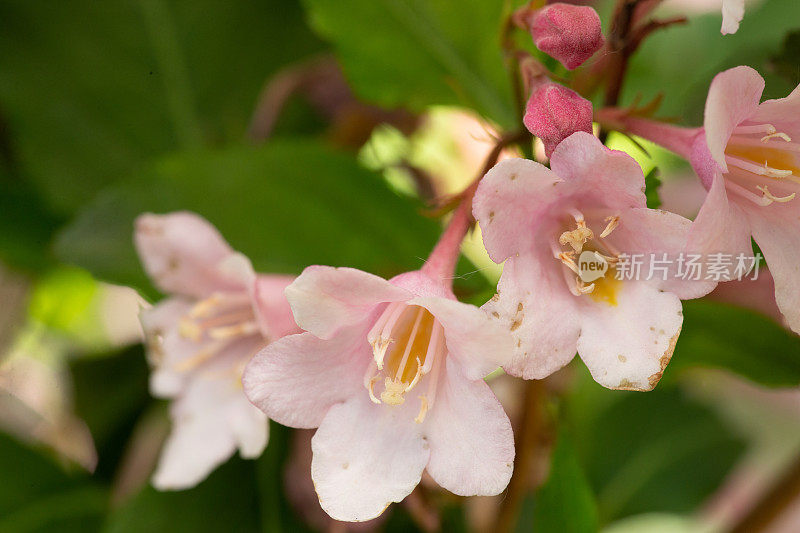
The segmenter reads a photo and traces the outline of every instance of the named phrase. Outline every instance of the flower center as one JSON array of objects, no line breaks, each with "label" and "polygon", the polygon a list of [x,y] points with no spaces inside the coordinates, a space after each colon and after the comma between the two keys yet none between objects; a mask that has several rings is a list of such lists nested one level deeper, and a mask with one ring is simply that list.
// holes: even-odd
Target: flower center
[{"label": "flower center", "polygon": [[[734,131],[726,147],[725,156],[728,165],[744,171],[745,180],[740,184],[728,178],[725,185],[728,189],[760,206],[768,206],[775,202],[782,203],[789,202],[796,197],[795,185],[800,184],[800,170],[797,157],[800,152],[800,144],[793,142],[791,137],[784,132],[780,132],[771,124],[739,126]],[[778,194],[771,192],[769,187],[782,189]],[[758,193],[754,192],[751,187],[756,189]]]},{"label": "flower center", "polygon": [[[369,332],[367,338],[373,348],[374,359],[365,377],[365,385],[373,402],[396,406],[404,403],[406,393],[412,390],[419,382],[421,378],[433,371],[426,394],[419,396],[422,403],[419,414],[415,420],[422,423],[428,409],[432,404],[435,394],[438,370],[445,356],[446,349],[443,328],[430,312],[423,307],[401,303],[390,303]],[[377,398],[375,389],[377,385],[384,387]]]},{"label": "flower center", "polygon": [[210,297],[196,303],[187,314],[180,318],[179,333],[185,339],[198,345],[199,349],[196,354],[182,361],[176,370],[191,371],[217,355],[232,342],[249,336],[261,334],[248,295],[243,293],[215,293]]},{"label": "flower center", "polygon": [[[565,267],[564,274],[569,289],[575,296],[588,295],[595,301],[616,305],[616,289],[619,283],[613,274],[620,253],[607,239],[619,225],[621,218],[617,215],[609,216],[604,219],[606,225],[600,233],[596,234],[588,225],[583,214],[574,209],[570,214],[575,226],[562,232],[551,244],[553,255]],[[589,257],[599,267],[608,268],[592,277],[590,284],[583,280],[588,276],[582,269],[585,252],[591,252]]]}]

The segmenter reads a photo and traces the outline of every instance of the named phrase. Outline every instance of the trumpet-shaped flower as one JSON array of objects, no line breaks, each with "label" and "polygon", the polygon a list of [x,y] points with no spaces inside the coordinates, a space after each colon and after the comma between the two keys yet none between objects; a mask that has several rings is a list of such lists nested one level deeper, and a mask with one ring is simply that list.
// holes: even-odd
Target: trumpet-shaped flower
[{"label": "trumpet-shaped flower", "polygon": [[[670,359],[682,325],[681,298],[696,297],[712,289],[714,284],[682,280],[671,274],[649,276],[647,260],[640,268],[640,275],[621,275],[623,254],[644,256],[667,254],[673,259],[684,247],[691,221],[671,213],[646,208],[643,174],[638,164],[624,153],[607,149],[593,136],[579,131],[560,143],[551,156],[551,170],[531,160],[509,159],[497,164],[483,179],[475,196],[474,213],[481,226],[486,248],[494,262],[505,263],[497,294],[484,308],[504,321],[516,337],[515,359],[503,368],[512,375],[540,379],[566,365],[578,353],[598,383],[613,389],[650,390],[656,385]],[[586,254],[608,269],[587,278],[579,266]]]},{"label": "trumpet-shaped flower", "polygon": [[765,83],[762,77],[750,67],[741,66],[719,73],[712,82],[706,102],[704,128],[685,129],[640,119],[622,120],[629,131],[658,143],[689,159],[708,193],[692,228],[688,245],[690,250],[707,253],[718,252],[734,255],[752,254],[751,237],[757,242],[774,277],[776,302],[792,330],[800,334],[800,291],[798,284],[800,277],[800,198],[800,121],[800,87],[785,98],[760,102]]},{"label": "trumpet-shaped flower", "polygon": [[[290,427],[319,428],[312,440],[312,477],[323,509],[336,520],[363,521],[379,516],[391,502],[400,502],[420,481],[424,469],[441,486],[459,495],[496,495],[506,487],[513,469],[514,447],[510,422],[483,378],[506,361],[512,351],[509,332],[479,308],[456,301],[450,286],[451,269],[458,252],[457,242],[438,247],[424,268],[388,280],[354,269],[310,266],[285,290],[296,320],[306,332],[279,340],[261,351],[245,369],[244,383],[247,396],[271,418]],[[467,211],[459,215],[465,229]]]},{"label": "trumpet-shaped flower", "polygon": [[262,412],[249,403],[242,390],[241,377],[244,367],[251,357],[269,341],[298,330],[283,292],[292,277],[256,275],[246,257],[233,251],[211,224],[193,213],[178,212],[166,215],[142,214],[136,221],[135,242],[146,271],[159,289],[172,296],[153,307],[142,311],[141,319],[148,343],[148,353],[153,369],[150,381],[151,391],[155,396],[172,399],[170,410],[173,426],[153,478],[153,484],[159,489],[183,489],[197,484],[238,449],[243,457],[258,457],[267,443],[268,420]]}]

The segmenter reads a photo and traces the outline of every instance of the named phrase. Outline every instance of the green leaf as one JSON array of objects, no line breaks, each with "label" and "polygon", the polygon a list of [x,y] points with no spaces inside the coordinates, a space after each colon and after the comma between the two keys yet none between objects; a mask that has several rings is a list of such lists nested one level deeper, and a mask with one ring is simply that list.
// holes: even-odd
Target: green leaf
[{"label": "green leaf", "polygon": [[5,434],[0,433],[0,531],[10,533],[60,531],[99,531],[102,519],[107,503],[107,493],[101,488],[91,483],[84,473],[67,474],[49,458],[23,445]]},{"label": "green leaf", "polygon": [[719,72],[740,65],[749,65],[757,69],[767,80],[765,98],[785,97],[795,86],[769,71],[769,59],[780,51],[785,33],[798,27],[796,0],[771,0],[748,8],[739,30],[736,34],[723,36],[720,32],[721,16],[718,10],[706,15],[690,16],[689,23],[659,31],[646,39],[642,47],[632,58],[626,80],[624,104],[631,102],[639,92],[645,102],[662,92],[666,95],[658,115],[666,117],[680,117],[686,124],[697,125],[702,123],[704,105],[710,81]]},{"label": "green leaf", "polygon": [[22,175],[3,168],[0,161],[0,257],[6,265],[31,271],[41,271],[50,266],[53,261],[47,249],[41,244],[49,241],[53,233],[65,220],[48,209],[41,195]]},{"label": "green leaf", "polygon": [[661,205],[661,201],[659,195],[659,189],[662,183],[661,179],[659,177],[659,172],[658,168],[652,168],[645,177],[645,191],[647,207],[651,209],[658,209]]},{"label": "green leaf", "polygon": [[118,463],[125,451],[125,447],[133,431],[135,423],[151,400],[148,391],[148,370],[142,347],[135,346],[121,352],[112,355],[79,358],[70,362],[69,368],[73,384],[75,409],[76,415],[86,422],[96,446],[98,454],[98,463],[95,473],[96,477],[111,480],[116,473]]},{"label": "green leaf", "polygon": [[457,3],[447,0],[305,0],[313,26],[319,34],[333,43],[344,66],[348,78],[357,93],[366,99],[387,107],[406,106],[417,111],[436,104],[469,106],[506,127],[517,125],[522,117],[514,109],[499,42],[503,13],[503,1],[463,0]]},{"label": "green leaf", "polygon": [[235,147],[226,150],[181,154],[168,158],[134,181],[108,190],[86,208],[57,240],[56,254],[65,261],[79,264],[101,279],[145,289],[149,288],[132,243],[133,220],[140,213],[149,211],[159,213],[185,209],[200,213],[216,225],[232,246],[252,259],[256,268],[264,272],[298,273],[309,264],[359,267],[386,276],[420,266],[438,236],[438,224],[420,215],[415,205],[388,190],[380,176],[361,167],[351,155],[333,151],[314,141],[276,141],[262,148]]},{"label": "green leaf", "polygon": [[532,527],[526,527],[520,522],[517,531],[557,531],[565,533],[593,533],[598,531],[598,519],[597,506],[590,486],[580,465],[570,437],[563,430],[554,449],[549,478],[536,494],[533,500],[534,508]]},{"label": "green leaf", "polygon": [[735,306],[704,300],[695,300],[683,302],[684,325],[673,356],[665,374],[666,378],[671,379],[685,369],[700,367],[709,367],[725,369],[760,384],[773,387],[796,387],[800,382],[800,338],[760,313]]},{"label": "green leaf", "polygon": [[800,30],[795,30],[786,34],[781,52],[772,57],[769,64],[772,70],[785,79],[794,86],[800,83]]},{"label": "green leaf", "polygon": [[720,485],[745,449],[743,443],[712,411],[688,398],[678,388],[661,386],[649,393],[610,391],[597,385],[586,371],[581,388],[569,400],[568,417],[585,470],[596,495],[601,519],[605,523],[623,517],[641,513],[662,512],[688,513],[697,509]]},{"label": "green leaf", "polygon": [[171,0],[142,0],[47,2],[9,0],[0,4],[0,107],[6,120],[15,159],[49,203],[61,213],[68,213],[92,197],[103,184],[125,178],[150,158],[175,149],[243,137],[262,85],[279,68],[321,48],[304,24],[297,1],[230,2]]},{"label": "green leaf", "polygon": [[260,523],[257,484],[254,461],[243,461],[236,457],[217,469],[203,482],[190,490],[159,492],[149,485],[109,515],[105,531],[109,533],[139,533],[145,531],[151,533],[197,533],[227,531],[258,533]]}]

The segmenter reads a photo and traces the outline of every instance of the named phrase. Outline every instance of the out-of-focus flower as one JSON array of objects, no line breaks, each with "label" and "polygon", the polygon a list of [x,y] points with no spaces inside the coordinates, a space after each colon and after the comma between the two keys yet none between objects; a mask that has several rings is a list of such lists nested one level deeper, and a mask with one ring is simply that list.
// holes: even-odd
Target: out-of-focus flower
[{"label": "out-of-focus flower", "polygon": [[722,14],[723,18],[721,32],[724,35],[736,33],[738,31],[740,23],[744,16],[745,6],[745,0],[722,0]]},{"label": "out-of-focus flower", "polygon": [[560,61],[567,69],[572,70],[581,65],[603,46],[605,41],[601,29],[600,17],[592,7],[572,5],[563,3],[554,3],[534,11],[523,8],[516,17],[529,30],[537,47],[543,52]]},{"label": "out-of-focus flower", "polygon": [[[562,142],[554,151],[550,169],[530,160],[520,159],[505,160],[493,168],[482,180],[475,198],[474,213],[481,226],[487,251],[495,262],[505,262],[497,294],[484,308],[504,320],[517,339],[514,361],[504,367],[512,376],[541,379],[567,364],[577,351],[598,383],[613,389],[650,390],[656,385],[670,359],[682,325],[681,298],[697,297],[713,289],[713,283],[687,281],[670,275],[648,277],[646,262],[640,274],[620,276],[621,254],[665,253],[673,257],[684,248],[691,221],[671,213],[646,208],[643,174],[638,164],[627,154],[608,149],[592,135],[580,131]],[[578,265],[586,253],[607,265],[607,270],[588,283]]]},{"label": "out-of-focus flower", "polygon": [[691,251],[707,253],[752,254],[751,236],[758,244],[766,259],[775,283],[776,302],[792,330],[800,333],[800,241],[800,212],[796,198],[800,188],[800,144],[793,139],[800,138],[800,89],[796,89],[786,98],[759,102],[765,85],[762,77],[750,67],[741,66],[719,73],[712,82],[706,102],[704,128],[680,128],[642,119],[628,118],[623,121],[628,131],[649,139],[689,159],[708,193],[692,228],[688,246]]},{"label": "out-of-focus flower", "polygon": [[483,378],[509,359],[512,339],[500,323],[476,307],[457,302],[450,286],[459,244],[468,225],[469,210],[461,208],[425,266],[419,271],[404,273],[388,281],[355,269],[311,266],[285,291],[297,321],[306,332],[281,339],[260,352],[247,367],[243,380],[248,397],[274,420],[291,427],[319,428],[312,441],[312,475],[322,508],[336,520],[363,521],[379,516],[390,503],[401,501],[419,484],[424,469],[441,486],[459,495],[492,495],[500,493],[509,481],[513,467],[514,447],[510,422]]},{"label": "out-of-focus flower", "polygon": [[142,311],[141,317],[153,369],[150,384],[154,396],[173,399],[170,410],[173,426],[153,478],[153,484],[160,489],[180,489],[194,486],[238,449],[243,457],[258,457],[267,443],[268,421],[263,413],[248,402],[241,385],[242,370],[253,355],[268,342],[298,330],[282,291],[293,279],[286,276],[256,275],[247,258],[231,249],[214,227],[201,217],[186,211],[165,215],[142,214],[136,221],[135,242],[144,267],[159,289],[172,296],[152,308]]},{"label": "out-of-focus flower", "polygon": [[544,144],[546,156],[550,156],[557,145],[564,139],[578,131],[591,133],[593,112],[591,103],[572,90],[555,83],[544,83],[534,89],[527,103],[525,115],[523,121],[528,130],[541,139]]}]

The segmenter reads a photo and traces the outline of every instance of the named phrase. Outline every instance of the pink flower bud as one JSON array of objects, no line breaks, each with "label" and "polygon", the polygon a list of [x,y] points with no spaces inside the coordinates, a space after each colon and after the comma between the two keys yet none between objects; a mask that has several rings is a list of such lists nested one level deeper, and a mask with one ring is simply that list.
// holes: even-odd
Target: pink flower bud
[{"label": "pink flower bud", "polygon": [[530,31],[536,46],[541,50],[561,62],[567,69],[572,70],[582,64],[604,45],[604,38],[601,31],[601,22],[598,14],[594,9],[588,6],[579,6],[560,3],[554,3],[534,12],[527,20]]},{"label": "pink flower bud", "polygon": [[523,121],[528,130],[542,140],[548,157],[559,143],[577,131],[592,133],[592,121],[593,113],[592,104],[574,91],[563,86],[553,83],[545,83],[536,88],[528,101],[525,115]]}]

